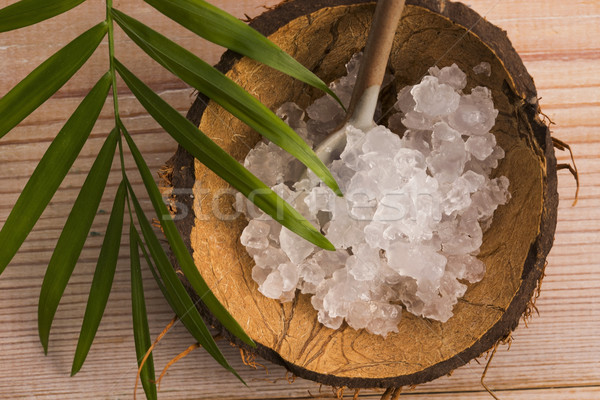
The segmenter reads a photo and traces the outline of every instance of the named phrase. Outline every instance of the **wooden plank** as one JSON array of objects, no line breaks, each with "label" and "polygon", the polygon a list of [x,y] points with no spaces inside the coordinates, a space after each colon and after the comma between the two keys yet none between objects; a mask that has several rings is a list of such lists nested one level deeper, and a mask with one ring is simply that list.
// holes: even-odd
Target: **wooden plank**
[{"label": "wooden plank", "polygon": [[[600,237],[600,89],[600,3],[596,1],[520,0],[471,0],[466,3],[506,30],[536,82],[543,110],[554,122],[553,135],[570,143],[578,161],[581,185],[578,207],[570,207],[576,186],[566,171],[560,171],[559,188],[561,199],[555,244],[549,258],[542,294],[536,303],[541,314],[515,331],[510,351],[500,346],[485,379],[501,399],[600,399]],[[68,375],[95,263],[108,215],[99,214],[61,305],[52,331],[49,356],[44,357],[37,336],[37,298],[45,267],[74,198],[104,138],[112,127],[111,107],[106,107],[79,160],[15,259],[0,278],[0,365],[7,367],[0,376],[0,398],[23,399],[132,398],[136,367],[131,331],[127,243],[124,239],[113,290],[104,320],[87,361],[80,373],[71,379]],[[91,60],[61,91],[0,141],[0,222],[5,220],[20,191],[51,140],[91,86],[106,69],[106,47],[103,43]],[[242,364],[238,350],[223,342],[224,353],[249,384],[248,389],[218,367],[211,358],[198,349],[171,368],[162,382],[160,399],[202,398],[213,399],[307,399],[319,393],[318,384],[300,379],[289,385],[283,368],[266,363],[269,375],[260,367],[255,370]],[[103,1],[89,0],[67,14],[15,33],[0,34],[0,92],[1,96],[51,54],[103,17]],[[117,37],[118,57],[182,113],[191,105],[191,90],[136,50],[120,32]],[[120,83],[121,109],[126,123],[154,171],[158,169],[176,148]],[[401,399],[491,399],[479,383],[484,366],[473,362],[446,376],[403,395]],[[171,22],[140,1],[115,1],[115,5],[214,63],[221,50],[193,37],[191,33]],[[156,336],[173,316],[148,273],[144,275],[152,336]],[[179,323],[158,346],[155,357],[158,370],[193,341]],[[214,2],[240,16],[259,14],[263,0]],[[111,199],[119,180],[116,162],[101,209],[110,210]],[[143,193],[143,187],[129,156],[126,161],[137,193]],[[362,391],[361,398],[378,399],[381,393]],[[558,151],[559,162],[568,162],[568,154]],[[143,206],[149,212],[152,207],[144,197]],[[0,0],[0,7],[16,1]]]},{"label": "wooden plank", "polygon": [[[511,390],[500,390],[494,391],[495,395],[502,399],[521,400],[529,399],[544,400],[548,400],[560,398],[566,400],[593,400],[597,399],[600,392],[600,387],[595,386],[589,387],[565,388],[543,388],[517,391]],[[483,391],[457,392],[437,393],[431,392],[415,393],[412,391],[404,391],[399,398],[402,400],[417,400],[421,399],[434,400],[488,400],[492,399],[491,395],[487,392]],[[365,393],[359,392],[361,399],[380,399],[381,393]],[[347,390],[345,394],[349,398],[353,396],[353,391]],[[331,393],[324,393],[331,398],[335,398]],[[308,400],[314,397],[304,397]]]}]

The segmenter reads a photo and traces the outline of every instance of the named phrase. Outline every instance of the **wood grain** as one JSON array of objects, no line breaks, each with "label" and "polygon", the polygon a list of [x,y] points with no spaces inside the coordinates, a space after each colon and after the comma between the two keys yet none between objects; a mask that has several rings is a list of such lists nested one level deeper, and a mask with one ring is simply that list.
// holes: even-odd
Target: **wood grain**
[{"label": "wood grain", "polygon": [[[600,157],[600,1],[564,0],[471,0],[466,2],[487,19],[505,29],[536,83],[543,112],[554,122],[553,135],[571,144],[577,158],[581,184],[578,206],[571,207],[575,190],[574,180],[563,170],[559,176],[561,202],[555,244],[551,252],[538,308],[541,314],[516,330],[510,351],[500,347],[485,379],[501,399],[598,399],[600,395]],[[4,367],[0,379],[0,398],[89,399],[132,398],[136,366],[131,331],[128,263],[124,238],[117,274],[104,320],[83,371],[71,379],[68,375],[95,263],[108,215],[99,214],[59,310],[51,335],[49,356],[44,357],[37,335],[37,298],[44,270],[73,200],[104,138],[112,127],[111,108],[106,107],[78,161],[18,255],[0,278],[0,365]],[[62,124],[106,68],[106,45],[102,45],[86,66],[50,100],[0,141],[0,221],[4,221],[40,157]],[[243,365],[237,350],[224,343],[222,349],[250,386],[246,388],[199,349],[172,367],[166,376],[160,390],[161,399],[307,399],[320,392],[317,384],[301,380],[289,384],[282,369],[268,364],[269,374]],[[89,0],[69,13],[29,28],[0,35],[0,95],[4,95],[33,68],[103,16],[103,1]],[[117,57],[182,113],[191,105],[191,90],[138,51],[120,34],[117,41]],[[146,114],[121,84],[121,109],[126,123],[151,167],[156,171],[177,147]],[[491,399],[478,382],[484,366],[473,362],[453,374],[417,388],[401,398],[416,399]],[[221,50],[206,44],[139,1],[115,1],[116,6],[149,24],[213,63]],[[149,274],[144,274],[152,336],[156,336],[173,316]],[[192,339],[179,324],[165,338],[156,351],[157,369],[192,343]],[[215,3],[240,17],[259,14],[262,0],[237,1],[225,0]],[[100,209],[109,210],[119,177],[113,174]],[[144,191],[130,159],[126,161],[137,193]],[[361,391],[361,398],[379,398],[379,393]],[[558,151],[559,162],[568,162],[568,154]],[[150,202],[144,201],[143,206],[150,212]],[[0,1],[2,7],[15,1]],[[323,395],[332,393],[323,387]]]}]

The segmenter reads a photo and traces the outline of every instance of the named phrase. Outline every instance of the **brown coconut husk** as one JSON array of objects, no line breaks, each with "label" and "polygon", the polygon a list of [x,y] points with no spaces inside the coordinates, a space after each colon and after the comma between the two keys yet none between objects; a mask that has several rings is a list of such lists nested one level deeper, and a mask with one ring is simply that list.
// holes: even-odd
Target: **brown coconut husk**
[{"label": "brown coconut husk", "polygon": [[[344,325],[336,331],[320,325],[308,296],[298,294],[293,302],[282,304],[259,293],[251,275],[253,262],[238,239],[248,221],[234,214],[232,195],[222,195],[230,186],[180,148],[168,164],[166,179],[175,189],[191,188],[194,194],[173,195],[174,212],[180,215],[177,222],[200,272],[216,296],[257,344],[257,349],[247,349],[270,361],[284,366],[295,375],[332,386],[356,388],[388,388],[419,384],[447,374],[485,352],[513,331],[526,310],[544,269],[546,257],[553,242],[558,201],[554,150],[548,127],[541,121],[534,83],[504,32],[462,4],[431,0],[409,0],[396,35],[389,66],[394,73],[394,90],[418,82],[432,65],[445,66],[455,63],[468,75],[469,87],[483,85],[492,89],[495,105],[499,113],[493,132],[507,154],[493,174],[508,176],[512,201],[496,210],[491,228],[485,233],[479,258],[485,262],[488,271],[482,281],[471,285],[454,309],[454,316],[445,323],[424,319],[404,312],[397,332],[384,338]],[[344,64],[364,46],[375,4],[360,0],[293,0],[284,3],[251,21],[251,25],[263,33],[328,83],[345,74]],[[322,93],[256,62],[227,51],[216,66],[273,110],[288,100],[306,106]],[[260,136],[200,94],[187,116],[237,160],[243,160],[249,150],[260,140]],[[491,63],[491,77],[474,74],[472,68],[483,61]],[[228,221],[215,217],[212,207],[231,217]],[[217,322],[205,311],[206,318],[217,327]]]}]

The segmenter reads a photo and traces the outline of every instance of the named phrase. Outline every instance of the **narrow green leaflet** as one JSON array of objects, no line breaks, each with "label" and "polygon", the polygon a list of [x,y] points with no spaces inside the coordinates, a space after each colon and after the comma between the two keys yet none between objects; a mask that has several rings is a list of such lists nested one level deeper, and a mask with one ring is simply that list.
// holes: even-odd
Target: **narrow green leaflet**
[{"label": "narrow green leaflet", "polygon": [[[119,61],[115,60],[115,67],[127,85],[149,113],[172,137],[197,159],[247,197],[262,210],[289,229],[310,242],[325,249],[334,250],[334,246],[313,226],[298,212],[204,134],[195,126],[156,94],[122,65]],[[179,236],[173,225],[173,236]],[[165,211],[158,215],[168,215]],[[182,243],[181,248],[185,249]]]},{"label": "narrow green leaflet", "polygon": [[96,84],[84,99],[55,138],[42,158],[23,190],[0,232],[0,243],[2,243],[2,250],[0,254],[0,275],[14,256],[50,201],[72,165],[88,137],[103,106],[111,84],[110,74],[106,73]]},{"label": "narrow green leaflet", "polygon": [[107,22],[102,22],[82,34],[45,61],[12,89],[0,100],[0,138],[2,137],[44,102],[70,79],[77,70],[82,66],[95,50],[107,32]]},{"label": "narrow green leaflet", "polygon": [[[172,298],[175,292],[175,291],[168,290],[160,277],[156,267],[154,265],[151,255],[149,255],[145,245],[143,241],[138,236],[138,242],[144,256],[146,262],[158,286],[164,297],[174,311],[177,304],[176,300]],[[182,298],[184,296],[178,296]]]},{"label": "narrow green leaflet", "polygon": [[[181,283],[159,242],[136,199],[134,199],[137,214],[144,235],[150,246],[150,256],[144,244],[138,236],[138,242],[151,272],[164,297],[191,335],[227,370],[234,374],[241,382],[245,383],[235,370],[229,365],[217,346],[205,325],[203,320],[186,290]],[[156,260],[157,267],[154,266],[153,259]]]},{"label": "narrow green leaflet", "polygon": [[[167,290],[158,274],[156,269],[150,257],[142,240],[138,238],[139,245],[141,249],[147,264],[159,288],[163,294],[165,299],[166,299],[170,305],[172,301],[170,297],[171,293]],[[137,230],[136,233],[137,235]]]},{"label": "narrow green leaflet", "polygon": [[4,32],[35,24],[63,13],[81,4],[84,0],[23,0],[0,9],[0,32]]},{"label": "narrow green leaflet", "polygon": [[115,19],[128,36],[142,48],[150,56],[181,79],[209,97],[235,116],[265,137],[288,152],[303,163],[339,195],[341,191],[330,172],[309,146],[298,136],[296,132],[259,101],[226,76],[193,54],[152,29],[125,14],[113,9],[112,12]]},{"label": "narrow green leaflet", "polygon": [[231,372],[243,382],[241,378],[234,369],[230,366],[218,347],[200,315],[196,307],[176,273],[145,215],[131,187],[129,185],[129,191],[140,226],[143,235],[151,256],[155,263],[163,283],[164,292],[165,296],[171,307],[188,330],[192,335],[215,360],[226,369]]},{"label": "narrow green leaflet", "polygon": [[104,312],[112,286],[115,272],[121,240],[126,192],[126,183],[122,181],[117,191],[101,249],[89,294],[88,300],[71,371],[71,375],[75,375],[81,368],[90,349]]},{"label": "narrow green leaflet", "polygon": [[195,266],[194,262],[185,245],[173,221],[170,216],[157,186],[152,177],[152,173],[145,162],[139,150],[124,127],[122,127],[123,134],[126,139],[157,215],[159,216],[161,225],[173,252],[177,259],[186,277],[190,282],[197,293],[210,310],[226,329],[239,338],[249,344],[254,345],[252,341],[246,334],[237,322],[221,304],[210,290]]},{"label": "narrow green leaflet", "polygon": [[[132,221],[130,225],[130,253],[131,275],[131,288],[133,331],[138,367],[141,365],[142,360],[152,343],[149,330],[142,277],[139,253],[140,249],[140,237]],[[155,381],[155,373],[152,353],[150,354],[140,372],[140,377],[147,399],[152,400],[157,399],[157,393]]]},{"label": "narrow green leaflet", "polygon": [[323,81],[288,54],[260,33],[235,17],[216,7],[202,0],[144,0],[149,4],[168,17],[200,36],[210,41],[256,60],[308,84],[326,92],[337,100],[341,105],[342,103]]},{"label": "narrow green leaflet", "polygon": [[48,349],[48,341],[52,322],[62,296],[74,269],[87,237],[102,197],[110,171],[116,148],[119,131],[115,128],[106,140],[88,174],[61,233],[47,268],[41,290],[38,307],[38,325],[41,342],[46,353]]}]

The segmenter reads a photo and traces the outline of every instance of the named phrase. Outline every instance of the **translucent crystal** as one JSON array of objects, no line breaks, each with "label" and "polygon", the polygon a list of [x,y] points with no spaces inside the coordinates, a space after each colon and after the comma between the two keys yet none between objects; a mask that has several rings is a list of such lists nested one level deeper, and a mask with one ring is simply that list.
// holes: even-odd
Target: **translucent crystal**
[{"label": "translucent crystal", "polygon": [[[403,144],[405,148],[419,151],[424,157],[428,156],[431,151],[430,138],[430,134],[426,131],[412,130],[408,130],[405,134],[402,139]],[[433,125],[430,126],[433,127]]]},{"label": "translucent crystal", "polygon": [[451,85],[441,83],[440,85],[438,78],[431,76],[425,76],[422,81],[411,89],[411,93],[415,101],[415,111],[424,113],[432,117],[444,116],[452,113],[457,110],[461,98]]},{"label": "translucent crystal", "polygon": [[303,199],[304,203],[307,205],[311,215],[316,215],[319,210],[324,211],[332,211],[334,206],[333,199],[335,198],[335,194],[328,188],[320,186],[316,186],[310,190],[309,194]]},{"label": "translucent crystal", "polygon": [[347,214],[344,216],[333,217],[331,221],[326,225],[325,229],[327,236],[330,241],[336,248],[345,249],[349,248],[356,244],[360,243],[363,239],[363,227],[361,223]]},{"label": "translucent crystal", "polygon": [[318,313],[318,321],[327,327],[335,330],[340,328],[344,320],[344,318],[339,316],[335,317],[330,316],[327,312],[321,309]]},{"label": "translucent crystal", "polygon": [[406,86],[398,92],[397,101],[394,106],[397,110],[401,111],[406,114],[407,113],[415,110],[416,103],[411,92],[412,86]]},{"label": "translucent crystal", "polygon": [[[347,189],[347,196],[354,201],[359,201],[363,198],[370,200],[380,197],[381,193],[376,181],[370,178],[367,172],[356,172],[351,179]],[[339,211],[339,215],[342,215],[342,204],[340,203]]]},{"label": "translucent crystal", "polygon": [[425,113],[414,110],[406,113],[403,119],[401,119],[401,123],[407,128],[414,130],[431,130],[433,126],[436,122],[435,118],[430,116]]},{"label": "translucent crystal", "polygon": [[485,264],[476,257],[469,254],[464,254],[456,256],[448,256],[448,262],[446,267],[446,271],[457,279],[463,279],[473,283],[480,281],[483,277],[485,272]]},{"label": "translucent crystal", "polygon": [[287,163],[290,161],[291,157],[277,146],[271,143],[258,142],[260,143],[248,153],[244,163],[245,167],[266,184],[270,186],[283,181],[284,173]]},{"label": "translucent crystal", "polygon": [[377,208],[377,200],[374,196],[370,196],[369,194],[362,191],[358,191],[347,194],[348,209],[349,217],[356,220],[368,221],[372,220]]},{"label": "translucent crystal", "polygon": [[379,249],[373,248],[366,244],[360,244],[354,247],[354,254],[347,259],[346,266],[350,274],[358,281],[371,281],[376,278],[381,260],[379,254]]},{"label": "translucent crystal", "polygon": [[[319,321],[328,328],[338,329],[345,320],[350,327],[385,336],[397,331],[403,305],[410,313],[444,322],[452,317],[454,306],[467,289],[466,282],[475,283],[483,278],[486,265],[477,257],[483,238],[483,232],[491,225],[494,209],[510,200],[509,182],[505,176],[490,179],[490,174],[504,156],[491,130],[497,117],[490,90],[475,86],[468,95],[462,92],[466,85],[466,75],[454,64],[445,68],[432,67],[421,83],[400,89],[394,109],[399,111],[388,118],[391,130],[380,125],[365,132],[348,126],[346,145],[340,156],[328,166],[345,196],[339,198],[311,171],[274,144],[262,141],[249,152],[244,164],[326,236],[337,251],[322,250],[288,230],[241,196],[236,196],[236,210],[245,214],[250,221],[239,239],[256,262],[251,275],[265,296],[285,302],[294,300],[297,290],[310,296]],[[294,103],[286,103],[276,112],[311,145],[324,137],[344,119],[344,112],[332,98],[324,97],[314,102],[305,112]],[[330,85],[345,105],[349,103],[361,56],[355,56],[347,65],[349,74]]]},{"label": "translucent crystal", "polygon": [[302,239],[296,234],[286,228],[282,228],[279,239],[281,248],[293,263],[297,265],[299,264],[312,253],[315,247],[312,243]]},{"label": "translucent crystal", "polygon": [[386,253],[389,265],[401,275],[413,278],[418,282],[423,281],[430,281],[434,282],[439,280],[443,274],[446,262],[446,258],[434,250],[428,247],[400,241],[395,241]]},{"label": "translucent crystal", "polygon": [[315,287],[323,281],[327,275],[325,270],[322,268],[314,257],[304,260],[299,266],[299,273],[300,277],[306,282],[313,284]]},{"label": "translucent crystal", "polygon": [[370,333],[385,336],[391,332],[398,332],[398,325],[400,320],[402,308],[396,305],[380,302],[382,303],[372,303],[371,306],[373,317],[367,329]]},{"label": "translucent crystal", "polygon": [[472,90],[471,94],[460,97],[460,101],[458,106],[453,113],[449,116],[448,121],[453,128],[467,135],[483,135],[489,132],[494,125],[498,110],[494,109],[493,101],[491,95],[491,91],[483,87],[477,87]]},{"label": "translucent crystal", "polygon": [[343,118],[344,112],[341,106],[332,98],[327,96],[318,99],[310,106],[306,110],[307,114],[310,119],[307,125],[313,132],[319,132],[326,133],[328,129],[333,129],[340,119]]},{"label": "translucent crystal", "polygon": [[482,62],[474,67],[473,66],[473,71],[477,74],[484,74],[489,77],[491,74],[491,65],[487,62]]},{"label": "translucent crystal", "polygon": [[270,228],[269,224],[259,220],[251,220],[242,233],[240,240],[243,245],[247,247],[258,249],[263,249],[267,248],[269,244],[268,235]]},{"label": "translucent crystal", "polygon": [[446,183],[453,181],[463,173],[468,156],[465,143],[461,140],[445,141],[441,141],[436,149],[431,152],[427,158],[427,165],[429,170],[438,181]]},{"label": "translucent crystal", "polygon": [[499,205],[504,204],[510,199],[510,194],[508,191],[508,187],[509,183],[507,177],[501,177],[488,181],[486,186],[481,190],[472,195],[473,205],[480,220],[490,217]]},{"label": "translucent crystal", "polygon": [[389,192],[383,196],[380,201],[376,211],[373,217],[373,221],[381,222],[389,224],[395,222],[401,221],[414,212],[414,203],[410,193],[406,191]]},{"label": "translucent crystal", "polygon": [[278,299],[281,297],[283,290],[283,279],[279,271],[275,270],[268,275],[264,281],[259,287],[260,292],[267,297],[274,299]]},{"label": "translucent crystal", "polygon": [[371,307],[369,302],[357,301],[351,303],[348,310],[348,314],[346,318],[349,326],[356,330],[361,329],[367,327],[373,318],[372,313]]},{"label": "translucent crystal", "polygon": [[263,284],[269,275],[272,271],[271,269],[267,268],[263,268],[259,265],[255,265],[252,270],[252,277],[254,281],[260,285],[264,285]]},{"label": "translucent crystal", "polygon": [[281,249],[281,248],[273,243],[263,250],[253,256],[256,264],[257,265],[263,268],[267,268],[272,269],[277,268],[281,264],[289,261],[289,259],[285,253]]},{"label": "translucent crystal", "polygon": [[289,203],[293,203],[295,198],[298,196],[298,193],[293,191],[287,185],[283,183],[279,183],[271,187],[272,190],[284,200]]},{"label": "translucent crystal", "polygon": [[373,248],[386,249],[392,241],[383,238],[383,232],[389,225],[383,222],[373,221],[364,227],[363,231],[366,243],[370,245]]},{"label": "translucent crystal", "polygon": [[416,169],[426,169],[425,158],[423,153],[414,149],[408,148],[402,148],[395,153],[393,160],[395,165],[394,166],[401,176],[405,177],[409,177],[413,175]]},{"label": "translucent crystal", "polygon": [[344,194],[347,190],[347,188],[350,181],[355,172],[349,167],[341,160],[334,160],[329,168],[332,174],[338,183],[340,189]]},{"label": "translucent crystal", "polygon": [[279,107],[276,114],[293,129],[308,145],[312,145],[315,138],[309,134],[305,120],[305,111],[293,102],[286,102]]},{"label": "translucent crystal", "polygon": [[377,154],[381,157],[393,158],[395,155],[402,147],[400,138],[384,126],[377,126],[366,133],[362,148],[363,154],[373,153]]},{"label": "translucent crystal", "polygon": [[496,144],[495,135],[488,133],[480,136],[472,136],[466,141],[465,146],[466,150],[474,157],[480,160],[484,160],[491,155]]},{"label": "translucent crystal", "polygon": [[383,302],[372,302],[354,301],[349,305],[347,321],[349,325],[355,329],[361,329],[365,328],[369,333],[386,336],[391,332],[398,332],[398,325],[400,321],[401,313],[401,307]]},{"label": "translucent crystal", "polygon": [[281,289],[285,292],[288,292],[292,290],[296,289],[298,282],[299,277],[298,270],[295,264],[290,262],[290,263],[279,264],[278,270],[282,278],[283,285]]},{"label": "translucent crystal", "polygon": [[486,179],[483,175],[477,173],[471,170],[467,170],[462,176],[463,179],[467,181],[469,189],[471,193],[475,192],[481,188],[485,183]]},{"label": "translucent crystal", "polygon": [[365,133],[349,125],[346,130],[346,137],[347,143],[343,152],[341,153],[340,158],[346,165],[346,166],[355,171],[362,170],[366,164],[359,157],[362,153],[362,148],[366,135]]},{"label": "translucent crystal", "polygon": [[312,258],[323,270],[326,278],[330,278],[336,270],[343,268],[349,255],[349,253],[345,250],[339,249],[335,251],[331,251],[321,250],[317,251]]},{"label": "translucent crystal", "polygon": [[465,73],[454,63],[450,66],[445,67],[441,69],[437,67],[431,67],[429,70],[430,75],[434,76],[438,78],[439,83],[446,84],[452,87],[456,90],[460,90],[464,89],[467,83],[467,78]]},{"label": "translucent crystal", "polygon": [[450,127],[447,123],[443,122],[437,122],[433,127],[432,141],[434,149],[440,148],[443,144],[444,141],[448,141],[452,142],[454,141],[461,140],[461,136],[458,131]]},{"label": "translucent crystal", "polygon": [[453,212],[463,210],[471,205],[470,184],[468,180],[462,177],[458,177],[449,187],[442,201],[443,212],[447,215],[451,215]]}]

